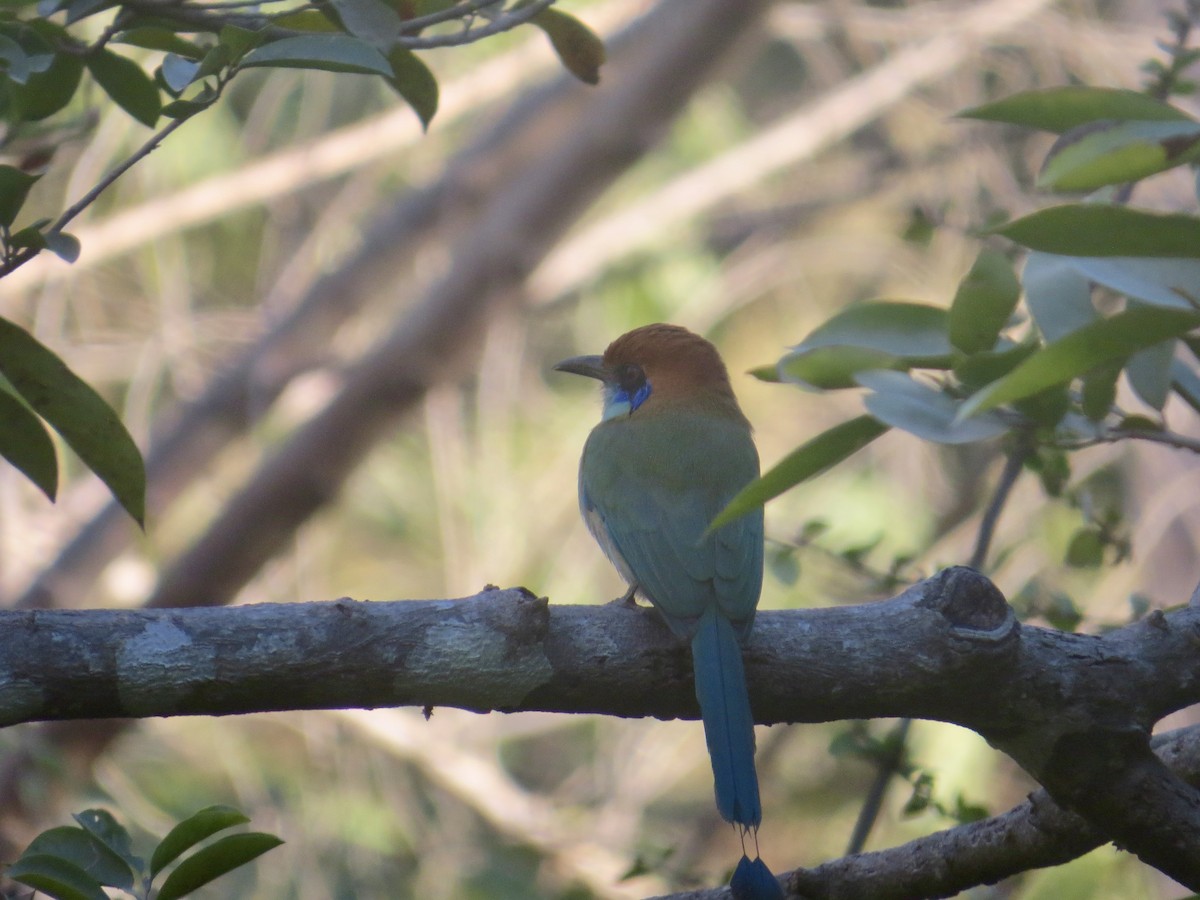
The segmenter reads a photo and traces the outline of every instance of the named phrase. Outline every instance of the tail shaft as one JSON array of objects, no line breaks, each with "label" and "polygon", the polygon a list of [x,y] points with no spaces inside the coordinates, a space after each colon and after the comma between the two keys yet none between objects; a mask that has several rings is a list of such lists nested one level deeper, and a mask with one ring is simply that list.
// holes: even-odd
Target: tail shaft
[{"label": "tail shaft", "polygon": [[717,808],[723,818],[746,829],[756,829],[761,822],[761,806],[754,760],[755,745],[753,723],[740,648],[732,623],[715,609],[711,609],[702,616],[692,643],[696,690],[714,775]]}]

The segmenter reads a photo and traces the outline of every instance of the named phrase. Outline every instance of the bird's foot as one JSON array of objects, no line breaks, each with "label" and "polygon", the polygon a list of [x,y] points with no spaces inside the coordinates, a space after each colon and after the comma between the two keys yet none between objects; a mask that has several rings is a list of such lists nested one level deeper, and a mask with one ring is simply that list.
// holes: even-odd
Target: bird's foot
[{"label": "bird's foot", "polygon": [[632,608],[638,608],[635,597],[637,590],[636,584],[629,587],[628,591],[620,597],[610,601],[609,605],[620,606],[626,606]]}]

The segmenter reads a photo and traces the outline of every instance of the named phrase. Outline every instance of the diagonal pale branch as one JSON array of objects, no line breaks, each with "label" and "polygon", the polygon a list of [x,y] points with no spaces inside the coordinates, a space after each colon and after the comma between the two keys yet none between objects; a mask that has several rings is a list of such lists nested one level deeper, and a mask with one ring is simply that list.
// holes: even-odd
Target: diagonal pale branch
[{"label": "diagonal pale branch", "polygon": [[782,169],[812,157],[876,119],[931,80],[944,77],[970,60],[987,40],[1019,26],[1050,5],[1049,0],[990,0],[956,16],[953,26],[890,54],[885,60],[719,156],[689,170],[636,202],[594,224],[552,253],[535,277],[532,286],[534,296],[552,300],[574,285],[595,276],[602,267],[638,248],[642,249],[725,201],[744,193]]},{"label": "diagonal pale branch", "polygon": [[[693,718],[697,715],[688,649],[672,639],[654,612],[620,607],[554,606],[520,590],[492,590],[461,600],[367,603],[354,601],[162,610],[0,612],[0,724],[55,719],[232,714],[287,709],[446,705],[476,711],[594,713],[628,717]],[[1160,717],[1200,700],[1200,661],[1194,651],[1200,609],[1186,607],[1095,637],[1020,625],[995,586],[971,569],[950,569],[887,601],[852,607],[761,614],[744,653],[757,720],[764,724],[905,716],[952,722],[975,730],[1037,777],[1058,804],[1085,818],[1096,833],[1065,841],[1036,799],[1012,820],[966,827],[947,842],[1018,834],[1021,827],[1048,830],[1024,854],[1074,853],[1102,834],[1188,886],[1199,884],[1200,832],[1192,820],[1200,794],[1151,751],[1148,731]],[[975,857],[982,882],[999,876]],[[796,885],[821,874],[799,872]],[[855,877],[875,871],[868,860]]]}]

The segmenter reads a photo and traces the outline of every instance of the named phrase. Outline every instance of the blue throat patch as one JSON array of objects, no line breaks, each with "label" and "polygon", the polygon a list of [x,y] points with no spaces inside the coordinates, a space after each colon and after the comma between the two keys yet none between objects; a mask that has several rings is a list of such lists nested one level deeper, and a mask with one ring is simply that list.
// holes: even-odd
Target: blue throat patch
[{"label": "blue throat patch", "polygon": [[640,407],[651,394],[651,384],[646,380],[632,396],[626,391],[618,386],[606,384],[604,388],[604,405],[602,417],[604,421],[628,415]]}]

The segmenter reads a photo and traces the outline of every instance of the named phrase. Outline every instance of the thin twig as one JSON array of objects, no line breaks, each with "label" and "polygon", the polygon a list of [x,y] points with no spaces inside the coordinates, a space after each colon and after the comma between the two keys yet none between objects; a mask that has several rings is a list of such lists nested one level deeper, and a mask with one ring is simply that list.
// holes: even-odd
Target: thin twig
[{"label": "thin twig", "polygon": [[1003,509],[1031,451],[1029,442],[1022,441],[1010,451],[990,502],[981,519],[975,547],[968,564],[978,570],[982,570],[985,565],[997,522]]},{"label": "thin twig", "polygon": [[108,173],[78,201],[66,210],[48,229],[48,233],[56,233],[60,231],[98,198],[101,193],[109,187],[132,167],[150,154],[172,133],[191,117],[190,116],[173,120],[144,143],[141,147]]},{"label": "thin twig", "polygon": [[1107,443],[1114,443],[1124,440],[1140,440],[1200,454],[1200,439],[1192,438],[1175,432],[1150,430],[1116,428],[1108,430],[1094,438],[1075,442],[1059,442],[1055,444],[1058,449],[1073,450],[1085,449]]},{"label": "thin twig", "polygon": [[[225,9],[252,8],[274,3],[286,2],[284,0],[214,0],[214,2],[196,3],[187,4],[188,8],[210,11]],[[301,6],[289,8],[285,14],[293,14],[301,10],[318,8],[312,3],[306,3]]]},{"label": "thin twig", "polygon": [[[136,11],[142,11],[216,35],[225,25],[234,25],[258,32],[269,40],[308,35],[312,33],[271,25],[277,14],[223,14],[215,4],[193,5],[172,5],[150,0],[131,0],[124,7]],[[526,6],[498,15],[485,25],[473,29],[468,23],[460,32],[429,37],[401,36],[394,41],[395,45],[411,50],[417,50],[466,45],[521,26],[555,3],[557,0],[535,0]],[[456,15],[447,15],[452,9],[403,22],[404,31],[458,18],[467,23],[481,10],[499,1],[485,2],[458,3],[454,8]]]},{"label": "thin twig", "polygon": [[419,29],[455,19],[469,17],[492,5],[503,1],[501,0],[468,0],[466,2],[460,3],[441,11],[428,14],[424,16],[403,20],[404,30]]},{"label": "thin twig", "polygon": [[402,37],[396,43],[410,50],[428,49],[469,44],[493,35],[508,31],[526,23],[553,4],[556,0],[535,0],[527,6],[498,17],[485,26],[476,29],[466,28],[460,34],[436,36],[427,38],[415,37]]},{"label": "thin twig", "polygon": [[[187,120],[191,116],[172,120],[167,126],[157,132],[138,149],[108,173],[78,201],[66,210],[46,231],[47,235],[61,233],[66,226],[97,199],[102,193],[131,168],[155,150],[164,140]],[[6,260],[0,267],[0,278],[8,275],[40,253],[40,249],[28,248]]]},{"label": "thin twig", "polygon": [[884,758],[880,759],[874,779],[866,795],[847,846],[846,855],[854,855],[862,852],[870,832],[878,818],[886,792],[892,778],[897,772],[904,757],[908,736],[912,723],[912,718],[903,718],[898,721],[887,744],[890,750]]}]

